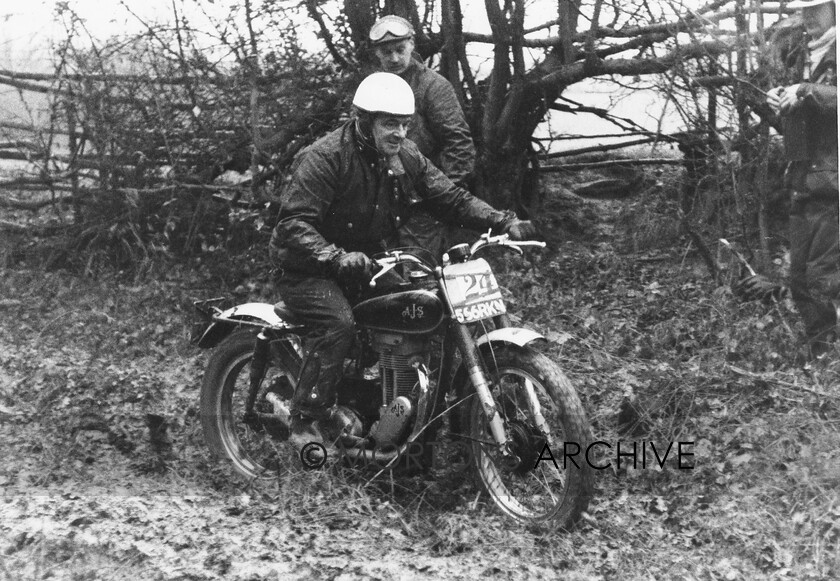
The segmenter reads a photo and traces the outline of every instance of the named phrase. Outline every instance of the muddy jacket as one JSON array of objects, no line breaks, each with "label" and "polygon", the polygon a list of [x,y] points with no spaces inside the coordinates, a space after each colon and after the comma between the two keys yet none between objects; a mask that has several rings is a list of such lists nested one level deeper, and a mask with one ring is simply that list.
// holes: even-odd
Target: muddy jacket
[{"label": "muddy jacket", "polygon": [[291,180],[282,193],[280,215],[270,243],[271,254],[277,266],[287,272],[330,276],[334,260],[345,252],[360,251],[370,255],[396,246],[398,228],[408,219],[413,207],[422,202],[424,208],[443,221],[471,228],[501,228],[514,218],[512,213],[498,211],[456,185],[419,152],[414,143],[405,139],[399,154],[389,161],[382,160],[376,150],[358,135],[352,120],[313,144],[299,156]]},{"label": "muddy jacket", "polygon": [[407,136],[416,143],[421,153],[431,160],[448,177],[459,185],[465,183],[469,175],[473,172],[476,154],[469,127],[454,90],[447,79],[413,58],[407,69],[400,75],[411,87],[414,93],[417,109]]},{"label": "muddy jacket", "polygon": [[815,197],[836,197],[838,190],[837,82],[835,50],[832,46],[821,61],[815,66],[810,76],[811,81],[801,83],[797,93],[800,100],[783,118],[786,158],[791,161],[787,177],[788,186],[797,192]]}]

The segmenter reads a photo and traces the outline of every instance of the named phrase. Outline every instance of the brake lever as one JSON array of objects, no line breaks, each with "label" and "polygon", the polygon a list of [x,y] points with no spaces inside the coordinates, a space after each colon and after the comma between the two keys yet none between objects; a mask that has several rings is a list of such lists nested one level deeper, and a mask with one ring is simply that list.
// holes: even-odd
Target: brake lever
[{"label": "brake lever", "polygon": [[545,248],[547,244],[541,241],[511,241],[504,244],[504,245],[516,251],[519,255],[524,255],[524,250],[521,248],[524,246],[533,246],[541,248]]},{"label": "brake lever", "polygon": [[369,288],[376,288],[376,280],[394,268],[397,264],[397,262],[393,262],[380,267],[379,271],[375,273],[369,282]]},{"label": "brake lever", "polygon": [[509,248],[513,250],[519,254],[520,256],[524,256],[524,251],[517,245],[505,243],[501,244],[501,245]]}]

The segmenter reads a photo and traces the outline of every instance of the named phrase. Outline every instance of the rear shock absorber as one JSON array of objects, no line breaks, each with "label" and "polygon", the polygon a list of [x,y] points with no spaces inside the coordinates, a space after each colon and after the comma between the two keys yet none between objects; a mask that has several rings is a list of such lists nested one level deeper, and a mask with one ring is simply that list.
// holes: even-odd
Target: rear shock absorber
[{"label": "rear shock absorber", "polygon": [[265,375],[269,353],[269,347],[270,341],[264,330],[261,330],[259,334],[256,336],[253,355],[251,363],[249,377],[250,383],[249,390],[246,402],[245,412],[246,416],[252,414],[260,386]]}]

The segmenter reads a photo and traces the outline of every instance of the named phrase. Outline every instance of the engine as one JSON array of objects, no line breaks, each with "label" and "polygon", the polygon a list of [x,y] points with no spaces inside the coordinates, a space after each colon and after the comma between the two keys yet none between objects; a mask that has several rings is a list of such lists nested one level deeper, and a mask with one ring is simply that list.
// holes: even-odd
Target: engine
[{"label": "engine", "polygon": [[415,389],[418,383],[418,375],[417,368],[421,365],[428,365],[429,361],[430,341],[428,337],[386,333],[379,332],[372,335],[371,349],[379,354],[379,367],[382,384],[382,405],[386,406],[399,396],[416,399]]},{"label": "engine", "polygon": [[379,354],[379,368],[382,385],[382,404],[379,422],[371,429],[371,435],[379,447],[399,444],[404,439],[411,427],[419,395],[419,378],[418,369],[427,367],[429,362],[430,338],[422,336],[377,332],[371,336],[371,348]]}]

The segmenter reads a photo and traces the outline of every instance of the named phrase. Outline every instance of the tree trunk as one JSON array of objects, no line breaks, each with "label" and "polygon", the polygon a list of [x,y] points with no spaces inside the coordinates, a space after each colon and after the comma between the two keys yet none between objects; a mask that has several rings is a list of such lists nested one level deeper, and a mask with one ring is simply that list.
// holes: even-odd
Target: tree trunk
[{"label": "tree trunk", "polygon": [[368,32],[375,21],[376,8],[379,5],[371,0],[344,0],[344,14],[346,15],[351,35],[351,39],[354,46],[361,47],[367,40]]},{"label": "tree trunk", "polygon": [[256,35],[254,30],[251,5],[250,0],[245,0],[246,22],[249,35],[250,54],[248,60],[248,70],[250,86],[250,100],[249,105],[251,137],[251,146],[250,165],[251,175],[250,188],[253,201],[258,199],[258,189],[256,177],[259,172],[260,147],[261,143],[259,128],[260,115],[259,111],[260,101],[260,94],[258,81],[260,74],[259,54]]},{"label": "tree trunk", "polygon": [[79,153],[80,146],[76,129],[77,127],[76,110],[72,95],[65,102],[68,132],[69,136],[68,142],[70,153],[70,165],[68,169],[71,171],[71,184],[73,216],[75,224],[82,223],[82,211],[79,199],[79,190],[78,167],[75,162]]},{"label": "tree trunk", "polygon": [[[544,61],[525,73],[522,55],[524,34],[523,25],[525,3],[521,0],[514,1],[513,10],[504,13],[495,0],[486,0],[485,4],[494,41],[494,66],[484,104],[477,168],[477,193],[496,207],[528,211],[537,207],[539,202],[538,162],[530,141],[538,124],[542,122],[550,106],[562,92],[566,85],[561,82],[543,86],[540,82],[549,72],[575,61],[571,40],[577,25],[577,1],[559,3],[558,13],[563,41],[551,50]],[[509,47],[507,41],[508,37],[515,40]]]},{"label": "tree trunk", "polygon": [[[545,61],[498,95],[489,94],[485,108],[482,131],[484,139],[480,145],[477,163],[477,186],[478,194],[496,207],[523,210],[537,207],[539,200],[538,161],[532,147],[532,136],[536,128],[543,120],[550,106],[562,92],[562,86],[544,87],[536,82],[549,70],[565,63],[563,48],[555,48],[548,56]],[[501,107],[494,108],[491,104],[491,98],[505,99]]]},{"label": "tree trunk", "polygon": [[[769,242],[771,238],[769,228],[770,219],[768,205],[768,167],[770,155],[770,144],[769,127],[766,123],[762,125],[758,141],[761,154],[756,177],[753,183],[753,190],[758,198],[758,213],[760,268],[767,270],[771,265],[771,251]],[[763,91],[767,91],[770,87],[769,71],[771,66],[768,56],[764,33],[764,20],[760,0],[752,0],[752,10],[755,15],[756,27],[759,48],[756,67],[759,72],[754,83]]]},{"label": "tree trunk", "polygon": [[460,57],[458,47],[462,45],[462,21],[460,11],[460,6],[457,0],[441,0],[441,35],[444,41],[441,51],[440,73],[448,79],[453,86],[462,108],[465,108],[465,98],[459,70]]}]

